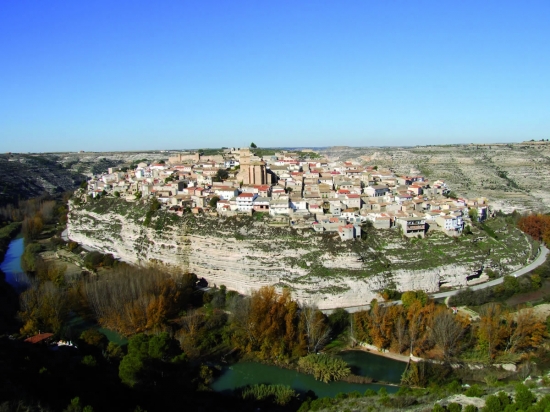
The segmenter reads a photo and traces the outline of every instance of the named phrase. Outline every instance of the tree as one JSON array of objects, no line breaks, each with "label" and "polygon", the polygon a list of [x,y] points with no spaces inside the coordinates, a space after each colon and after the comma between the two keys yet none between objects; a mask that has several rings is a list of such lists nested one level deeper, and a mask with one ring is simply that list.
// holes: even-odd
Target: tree
[{"label": "tree", "polygon": [[24,218],[22,226],[22,232],[24,236],[27,240],[35,240],[42,231],[44,226],[42,218],[40,214],[36,214],[31,218]]},{"label": "tree", "polygon": [[54,333],[60,332],[64,322],[67,319],[69,312],[68,302],[66,293],[51,282],[47,281],[42,283],[33,282],[30,288],[23,292],[20,297],[20,305],[21,309],[19,316],[23,323],[21,333],[25,335],[30,335],[38,333],[40,331],[50,331]]},{"label": "tree", "polygon": [[540,241],[544,240],[548,244],[550,240],[550,216],[544,215],[531,215],[520,218],[518,222],[518,228],[535,239],[536,240]]},{"label": "tree", "polygon": [[332,331],[336,336],[343,332],[349,326],[350,322],[350,313],[346,311],[346,310],[342,308],[338,308],[332,313],[328,317],[328,322],[330,327]]},{"label": "tree", "polygon": [[146,383],[147,380],[153,383],[164,376],[163,370],[166,364],[179,362],[185,360],[185,356],[177,347],[166,331],[157,335],[150,336],[143,334],[138,334],[131,337],[128,343],[128,352],[121,361],[119,367],[119,376],[124,384],[132,387],[138,384]]},{"label": "tree", "polygon": [[228,179],[229,175],[229,172],[225,169],[220,168],[220,169],[217,170],[215,177],[215,181],[220,182],[224,181],[224,180]]},{"label": "tree", "polygon": [[536,400],[536,396],[529,390],[525,384],[520,383],[516,385],[515,402],[516,410],[527,410]]},{"label": "tree", "polygon": [[431,335],[434,342],[441,350],[445,361],[450,361],[459,348],[459,344],[464,332],[464,328],[456,318],[455,315],[451,314],[446,308],[437,312],[434,317],[431,329]]},{"label": "tree", "polygon": [[301,324],[307,339],[307,349],[309,353],[316,353],[327,341],[330,335],[330,329],[327,324],[325,317],[321,311],[314,305],[304,305],[301,309]]},{"label": "tree", "polygon": [[291,299],[290,290],[284,289],[282,294],[277,294],[274,287],[263,287],[252,293],[250,298],[239,299],[232,302],[232,324],[234,331],[234,339],[237,346],[247,352],[256,352],[260,358],[283,360],[292,354],[301,355],[307,345],[298,328],[298,304]]},{"label": "tree", "polygon": [[493,358],[497,348],[503,342],[503,330],[501,324],[502,310],[500,305],[495,303],[490,303],[485,305],[480,312],[480,321],[477,336],[478,334],[478,345],[483,348],[486,348],[489,358]]},{"label": "tree", "polygon": [[395,330],[394,334],[397,344],[398,353],[401,353],[406,347],[408,343],[408,336],[407,323],[405,317],[402,315],[400,315],[395,323]]},{"label": "tree", "polygon": [[509,314],[505,315],[504,330],[505,341],[506,345],[505,350],[512,353],[525,348],[537,347],[543,340],[546,329],[545,325],[534,317],[533,308],[519,310],[515,315]]},{"label": "tree", "polygon": [[256,147],[257,149],[257,146],[253,141],[250,145],[250,147],[255,149]]},{"label": "tree", "polygon": [[470,210],[469,208],[468,214],[472,222],[478,222],[478,212],[477,208],[471,208]]},{"label": "tree", "polygon": [[217,196],[215,196],[211,198],[209,202],[209,206],[214,209],[216,208],[218,201],[219,203],[220,198]]}]

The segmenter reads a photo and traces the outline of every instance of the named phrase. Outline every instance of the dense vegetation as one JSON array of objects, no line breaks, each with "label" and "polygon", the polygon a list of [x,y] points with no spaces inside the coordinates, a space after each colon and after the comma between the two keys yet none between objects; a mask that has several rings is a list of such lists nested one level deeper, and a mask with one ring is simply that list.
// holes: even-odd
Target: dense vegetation
[{"label": "dense vegetation", "polygon": [[[415,292],[405,292],[403,299],[403,305],[383,306],[375,302],[369,311],[354,313],[356,338],[360,341],[372,344],[382,349],[388,349],[398,353],[402,353],[449,362],[459,359],[490,363],[496,358],[506,355],[517,359],[521,358],[520,354],[535,352],[546,336],[547,332],[545,323],[533,315],[533,310],[528,308],[513,313],[496,303],[488,303],[479,309],[479,321],[473,322],[470,316],[461,314],[453,315],[449,309],[442,305],[437,305],[432,301],[424,301],[423,292],[411,299]],[[409,384],[422,386],[426,383],[414,376],[408,376]]]},{"label": "dense vegetation", "polygon": [[[424,387],[462,377],[459,372],[451,370],[450,364],[458,361],[490,364],[502,361],[516,362],[522,367],[546,356],[543,345],[548,327],[533,315],[532,308],[513,313],[504,303],[482,302],[475,308],[480,319],[461,313],[454,316],[446,306],[433,302],[424,292],[406,292],[400,295],[391,290],[383,292],[387,298],[401,298],[403,305],[387,307],[373,300],[370,310],[351,315],[340,309],[328,317],[315,307],[293,301],[289,289],[262,288],[244,297],[222,287],[204,291],[198,287],[205,284],[190,273],[167,273],[161,265],[137,268],[118,262],[110,255],[84,251],[76,244],[59,239],[59,229],[67,219],[63,200],[44,198],[19,204],[19,208],[3,208],[0,214],[14,217],[20,222],[26,241],[22,264],[33,279],[28,289],[20,295],[17,331],[10,325],[5,325],[15,336],[24,337],[47,331],[55,334],[55,338],[70,339],[78,344],[78,348],[61,348],[54,354],[45,348],[0,338],[1,365],[8,375],[3,377],[0,401],[6,401],[6,407],[35,408],[40,402],[42,410],[175,410],[183,402],[192,409],[215,410],[245,410],[279,408],[296,409],[305,396],[281,385],[256,385],[239,389],[236,397],[224,398],[211,392],[209,386],[222,368],[222,361],[244,358],[296,368],[325,382],[346,378],[351,372],[345,362],[327,354],[319,354],[331,342],[363,342],[401,354],[410,354],[440,361],[411,363],[402,381],[408,387]],[[337,407],[340,401],[371,399],[379,407],[400,408],[415,404],[417,395],[404,389],[396,396],[388,396],[385,392],[343,395],[334,400],[308,398],[300,410],[314,410]],[[509,278],[491,292],[493,297],[516,291],[536,290],[546,278],[546,269],[521,279]],[[493,221],[480,230],[488,234],[487,242],[498,242],[504,227],[512,223],[500,217],[500,229]],[[118,332],[129,340],[127,345],[119,346],[98,331],[99,326]],[[45,256],[55,250],[70,260],[63,264]],[[67,276],[67,266],[79,262],[81,269],[77,276]],[[510,409],[501,394],[487,403]],[[158,208],[148,204],[149,224],[154,224]],[[99,392],[113,395],[113,404],[94,395]],[[187,388],[182,400],[171,397],[183,387]],[[463,302],[468,291],[457,295],[455,302]],[[75,316],[84,321],[78,328],[74,327]],[[527,408],[535,408],[533,400]],[[56,388],[53,382],[63,382]]]}]

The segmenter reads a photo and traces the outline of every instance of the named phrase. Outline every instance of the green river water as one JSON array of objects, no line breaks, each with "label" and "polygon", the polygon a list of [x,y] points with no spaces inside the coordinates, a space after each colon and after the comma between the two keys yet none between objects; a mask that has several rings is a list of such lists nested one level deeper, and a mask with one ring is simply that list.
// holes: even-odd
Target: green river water
[{"label": "green river water", "polygon": [[[290,386],[298,392],[304,393],[310,390],[320,397],[333,397],[339,393],[347,393],[355,391],[363,393],[368,389],[378,390],[382,387],[386,387],[388,393],[393,393],[399,390],[397,386],[379,384],[359,384],[343,382],[337,382],[325,383],[315,380],[312,375],[305,374],[271,365],[266,365],[254,362],[239,362],[225,369],[222,374],[211,386],[215,391],[229,394],[235,389],[248,385],[259,384],[281,384]],[[397,361],[362,351],[345,351],[339,355],[350,365],[354,374],[373,378],[374,380],[397,384],[406,367],[405,363]]]}]

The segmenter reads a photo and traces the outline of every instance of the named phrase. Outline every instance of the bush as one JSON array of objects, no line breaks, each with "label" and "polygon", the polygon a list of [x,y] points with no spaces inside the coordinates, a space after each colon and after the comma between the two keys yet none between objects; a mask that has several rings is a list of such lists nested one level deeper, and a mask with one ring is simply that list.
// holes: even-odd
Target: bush
[{"label": "bush", "polygon": [[80,339],[90,346],[96,347],[100,349],[104,349],[108,344],[108,340],[106,336],[102,333],[95,329],[87,329],[80,335]]},{"label": "bush", "polygon": [[84,263],[85,267],[91,270],[96,269],[103,263],[103,256],[100,252],[94,251],[89,253],[84,257]]},{"label": "bush", "polygon": [[469,388],[467,390],[465,393],[466,396],[471,397],[481,397],[484,393],[484,392],[476,383]]},{"label": "bush", "polygon": [[450,412],[461,412],[462,410],[462,405],[457,403],[450,403],[447,407],[447,411]]},{"label": "bush", "polygon": [[284,385],[267,385],[261,384],[259,385],[252,385],[243,390],[242,395],[243,399],[248,399],[265,400],[272,398],[274,403],[278,405],[286,405],[298,396],[295,391],[290,386]]},{"label": "bush", "polygon": [[299,368],[306,373],[312,374],[316,379],[327,383],[333,380],[338,380],[350,375],[350,369],[344,360],[326,355],[309,354],[298,361]]},{"label": "bush", "polygon": [[527,410],[536,400],[535,396],[525,385],[520,383],[520,384],[516,385],[515,402],[516,409],[521,410]]},{"label": "bush", "polygon": [[92,355],[86,355],[82,360],[82,364],[90,367],[94,367],[98,364],[97,363],[95,359]]}]

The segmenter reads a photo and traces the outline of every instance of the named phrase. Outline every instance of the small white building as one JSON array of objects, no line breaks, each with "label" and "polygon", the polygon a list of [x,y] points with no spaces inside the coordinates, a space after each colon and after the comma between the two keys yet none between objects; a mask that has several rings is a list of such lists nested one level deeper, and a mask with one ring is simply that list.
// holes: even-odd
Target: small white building
[{"label": "small white building", "polygon": [[289,200],[288,198],[280,198],[278,199],[272,199],[270,202],[270,207],[269,212],[271,216],[283,215],[287,215],[290,213]]},{"label": "small white building", "polygon": [[242,193],[236,197],[237,210],[241,212],[251,212],[253,208],[253,204],[254,200],[258,197],[258,195],[253,193]]}]

